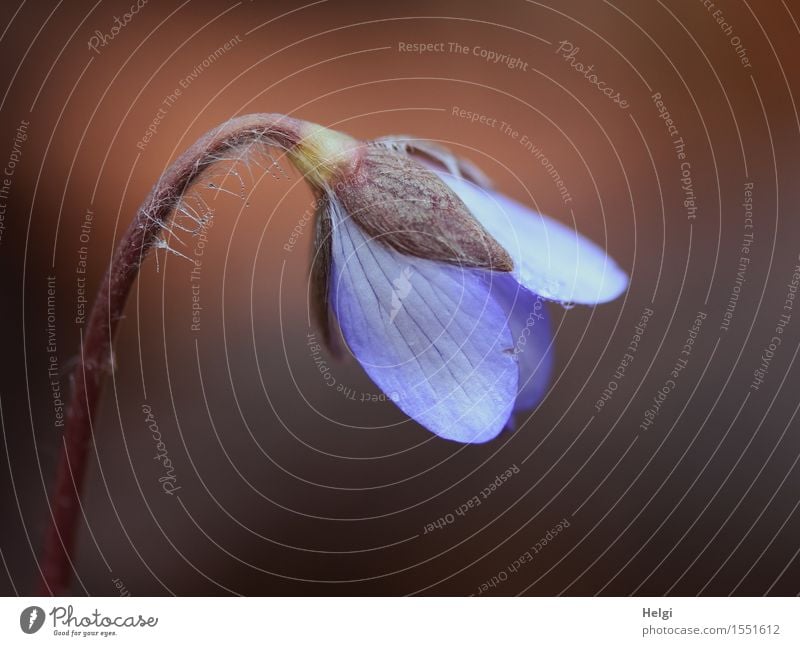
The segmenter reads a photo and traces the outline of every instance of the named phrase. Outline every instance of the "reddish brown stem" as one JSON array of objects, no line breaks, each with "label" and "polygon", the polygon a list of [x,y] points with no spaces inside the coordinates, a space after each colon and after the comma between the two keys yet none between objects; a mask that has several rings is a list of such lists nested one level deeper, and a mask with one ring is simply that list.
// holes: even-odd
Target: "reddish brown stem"
[{"label": "reddish brown stem", "polygon": [[68,591],[74,567],[72,557],[81,510],[81,492],[87,469],[94,414],[102,389],[104,377],[111,366],[112,341],[129,294],[143,262],[185,193],[205,170],[228,151],[259,143],[289,151],[300,141],[303,122],[278,114],[254,114],[233,119],[206,134],[178,158],[162,176],[140,208],[116,249],[94,302],[84,337],[81,356],[72,376],[73,387],[66,415],[64,435],[51,497],[50,524],[45,536],[40,566],[42,575],[40,590],[41,595],[61,595]]}]

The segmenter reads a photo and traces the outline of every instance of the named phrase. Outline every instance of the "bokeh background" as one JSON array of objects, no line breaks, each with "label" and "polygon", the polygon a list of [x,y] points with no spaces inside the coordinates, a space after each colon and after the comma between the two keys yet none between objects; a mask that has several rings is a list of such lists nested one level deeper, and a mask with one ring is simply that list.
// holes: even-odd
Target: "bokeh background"
[{"label": "bokeh background", "polygon": [[[324,380],[312,350],[306,292],[311,228],[303,217],[313,199],[296,172],[252,168],[196,193],[216,214],[203,240],[184,235],[174,249],[191,256],[203,245],[200,330],[192,330],[192,264],[163,250],[147,260],[117,337],[114,368],[95,423],[93,452],[75,563],[74,594],[116,595],[120,584],[132,595],[391,595],[798,594],[800,573],[798,340],[800,312],[794,311],[759,389],[750,386],[779,320],[800,252],[799,3],[653,1],[480,1],[146,2],[126,20],[132,2],[4,2],[0,8],[0,165],[9,180],[0,240],[2,459],[0,463],[0,593],[25,595],[35,589],[50,484],[60,441],[48,368],[55,355],[64,398],[80,343],[78,270],[84,245],[88,293],[97,287],[121,232],[163,169],[202,133],[236,114],[276,111],[337,128],[363,139],[398,133],[438,140],[481,166],[501,190],[569,225],[604,246],[633,279],[625,297],[598,308],[549,306],[556,329],[556,374],[546,399],[512,431],[483,446],[463,446],[437,439],[384,400],[357,364],[321,355],[330,376]],[[687,365],[649,428],[639,426],[675,363],[699,311],[707,315]],[[165,495],[143,405],[151,408],[174,466],[178,495]],[[654,100],[659,92],[683,141],[696,210],[687,209],[681,164]],[[556,49],[571,42],[575,58],[628,102],[625,108],[606,97]],[[614,375],[646,307],[653,311],[635,358],[621,379]],[[565,204],[550,174],[521,142],[523,134],[545,153],[573,198]],[[453,514],[508,469],[519,470],[477,508]],[[518,136],[453,115],[454,106],[508,123]],[[563,527],[530,562],[515,568],[515,562],[561,522]],[[445,52],[409,53],[399,43],[444,43]],[[53,290],[55,351],[48,351],[48,286]],[[747,267],[737,283],[744,233],[754,234]],[[520,59],[515,70],[480,56],[481,50]],[[752,183],[752,229],[745,229],[745,184]],[[722,321],[734,288],[740,294],[727,330]],[[601,409],[595,404],[612,380],[617,389]],[[427,533],[425,527],[450,514],[455,521]],[[88,210],[93,215],[88,240],[80,239]],[[283,249],[299,225],[297,245]],[[468,48],[451,54],[450,42]]]}]

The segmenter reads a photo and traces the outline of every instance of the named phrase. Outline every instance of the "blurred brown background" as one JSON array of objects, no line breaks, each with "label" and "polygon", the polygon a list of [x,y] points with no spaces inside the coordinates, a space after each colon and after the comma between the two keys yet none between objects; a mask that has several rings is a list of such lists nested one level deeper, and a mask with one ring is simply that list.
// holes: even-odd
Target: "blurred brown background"
[{"label": "blurred brown background", "polygon": [[[310,226],[290,253],[282,249],[313,199],[294,171],[278,180],[258,170],[224,180],[230,194],[201,193],[216,214],[203,246],[200,331],[192,331],[191,264],[164,251],[147,261],[116,342],[116,366],[95,425],[96,453],[87,483],[74,593],[114,596],[118,579],[133,594],[474,594],[493,577],[503,580],[487,594],[798,594],[800,536],[797,358],[800,313],[794,312],[759,390],[749,388],[780,315],[799,253],[798,2],[724,3],[707,10],[701,2],[353,2],[146,2],[126,20],[132,1],[6,3],[0,9],[2,68],[0,163],[10,180],[0,242],[2,460],[0,464],[0,592],[31,593],[59,441],[48,370],[50,356],[57,356],[64,398],[82,327],[76,324],[80,247],[87,246],[87,290],[94,293],[122,228],[167,164],[206,130],[237,114],[277,111],[334,127],[364,139],[400,132],[444,142],[480,165],[501,189],[602,243],[633,279],[626,297],[602,307],[551,308],[557,331],[556,377],[546,400],[517,430],[483,446],[462,446],[437,439],[386,402],[358,400],[379,392],[357,365],[324,357],[336,386],[323,380],[310,349],[306,295]],[[707,315],[688,365],[647,431],[638,426],[674,365],[698,311]],[[719,329],[740,267],[745,182],[753,182],[753,246],[729,330]],[[697,211],[689,220],[674,144],[652,98],[660,92],[684,142]],[[150,405],[173,464],[179,496],[165,495],[142,405]],[[654,312],[634,361],[606,406],[596,408],[647,306]],[[520,471],[477,508],[431,534],[424,527],[456,509],[514,464]],[[572,44],[575,57],[628,102],[626,109],[610,100],[556,51],[562,40]],[[519,142],[523,135],[541,147],[570,191],[566,205],[543,165]],[[570,525],[515,574],[507,569],[564,518]],[[454,106],[509,123],[520,138],[452,115]],[[55,353],[48,351],[48,276],[55,276]],[[444,43],[445,52],[406,53],[398,43]],[[481,57],[482,50],[522,60],[516,70]],[[199,239],[184,235],[182,253],[195,254]],[[80,240],[88,209],[94,214],[88,240]],[[448,42],[467,46],[466,54],[450,53]]]}]

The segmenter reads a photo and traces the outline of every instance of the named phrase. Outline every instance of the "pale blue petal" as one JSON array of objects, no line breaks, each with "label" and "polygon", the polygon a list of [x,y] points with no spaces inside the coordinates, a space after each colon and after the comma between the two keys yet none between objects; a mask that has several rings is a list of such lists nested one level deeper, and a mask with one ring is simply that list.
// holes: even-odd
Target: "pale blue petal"
[{"label": "pale blue petal", "polygon": [[354,221],[334,209],[330,302],[348,346],[372,379],[408,415],[441,437],[460,442],[478,443],[490,440],[503,429],[512,411],[518,388],[518,366],[505,310],[495,298],[499,285],[490,272],[468,269],[404,255],[377,241],[369,239]]},{"label": "pale blue petal", "polygon": [[514,344],[514,353],[518,360],[519,370],[518,396],[514,407],[515,411],[535,408],[547,392],[552,375],[554,360],[554,346],[551,327],[545,299],[521,286],[513,277],[507,275],[500,279],[501,290],[498,295],[498,300],[508,313],[510,328]]},{"label": "pale blue petal", "polygon": [[624,292],[628,284],[628,277],[604,251],[572,229],[548,217],[535,212],[497,192],[481,188],[466,180],[437,170],[439,175],[457,194],[486,229],[510,253],[515,265],[514,274],[522,285],[543,297],[565,303],[594,304],[613,300]]}]

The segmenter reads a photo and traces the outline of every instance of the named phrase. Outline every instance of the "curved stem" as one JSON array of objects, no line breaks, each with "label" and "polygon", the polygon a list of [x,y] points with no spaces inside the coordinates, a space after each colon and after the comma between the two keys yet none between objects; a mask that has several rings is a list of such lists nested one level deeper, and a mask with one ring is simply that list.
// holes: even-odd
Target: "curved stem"
[{"label": "curved stem", "polygon": [[72,376],[72,391],[66,414],[65,427],[50,504],[50,524],[46,532],[42,554],[40,595],[60,595],[68,591],[73,570],[72,557],[81,508],[81,492],[87,469],[94,413],[101,393],[105,373],[110,370],[113,338],[130,292],[141,266],[185,193],[205,170],[227,151],[260,142],[289,152],[299,143],[305,123],[279,114],[254,114],[233,119],[206,134],[180,156],[162,176],[143,203],[116,249],[95,299],[83,340],[81,356]]}]

